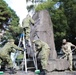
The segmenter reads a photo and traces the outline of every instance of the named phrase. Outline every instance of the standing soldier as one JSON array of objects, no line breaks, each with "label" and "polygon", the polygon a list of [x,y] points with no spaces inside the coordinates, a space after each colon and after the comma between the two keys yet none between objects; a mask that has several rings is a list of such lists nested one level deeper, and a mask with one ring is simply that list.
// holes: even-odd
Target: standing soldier
[{"label": "standing soldier", "polygon": [[30,24],[34,24],[34,21],[29,14],[25,17],[27,18],[24,18],[22,22],[22,26],[25,32],[26,39],[28,42],[30,46],[30,31],[31,27],[30,29]]},{"label": "standing soldier", "polygon": [[41,75],[46,75],[47,67],[47,65],[49,57],[50,52],[50,48],[47,43],[44,42],[40,40],[34,40],[33,42],[35,45],[36,50],[37,54],[38,55],[36,55],[39,60],[41,61],[42,71],[40,74]]},{"label": "standing soldier", "polygon": [[[5,47],[1,48],[0,53],[0,59],[2,60],[2,64],[4,62],[6,64],[8,64],[8,68],[10,69],[10,73],[12,74],[16,73],[13,68],[13,63],[10,56],[11,52],[15,52],[16,50],[15,49],[23,51],[23,50],[24,49],[20,48],[14,44],[14,40],[12,39],[8,40],[8,42],[3,46]],[[14,49],[13,50],[13,48],[14,48]]]},{"label": "standing soldier", "polygon": [[76,46],[71,43],[72,42],[67,42],[66,39],[63,39],[62,44],[62,51],[66,54],[66,58],[69,58],[70,68],[69,66],[70,70],[71,72],[72,70],[72,52],[71,47],[76,47]]}]

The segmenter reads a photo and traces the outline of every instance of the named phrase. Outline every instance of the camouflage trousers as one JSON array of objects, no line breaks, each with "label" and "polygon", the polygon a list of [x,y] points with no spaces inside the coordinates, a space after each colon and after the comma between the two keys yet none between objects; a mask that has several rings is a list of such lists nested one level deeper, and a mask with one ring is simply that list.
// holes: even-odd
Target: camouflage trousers
[{"label": "camouflage trousers", "polygon": [[47,70],[48,61],[50,53],[50,50],[48,48],[46,52],[45,50],[45,54],[44,52],[41,52],[41,56],[40,54],[38,57],[40,60],[42,68],[43,69]]},{"label": "camouflage trousers", "polygon": [[30,28],[29,27],[25,28],[25,29],[24,33],[25,31],[26,40],[29,40],[30,38]]},{"label": "camouflage trousers", "polygon": [[69,69],[72,70],[72,53],[68,53],[70,54],[65,56],[67,57],[64,58],[69,60],[69,65],[70,63]]},{"label": "camouflage trousers", "polygon": [[3,61],[6,65],[7,63],[8,68],[13,67],[13,63],[9,55],[2,55],[0,52],[0,60],[1,58],[3,64]]}]

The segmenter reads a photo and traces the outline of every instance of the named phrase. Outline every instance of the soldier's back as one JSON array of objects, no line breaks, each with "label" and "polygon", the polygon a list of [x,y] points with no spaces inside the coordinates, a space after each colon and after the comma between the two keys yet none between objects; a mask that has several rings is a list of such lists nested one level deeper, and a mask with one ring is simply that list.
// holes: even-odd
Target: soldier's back
[{"label": "soldier's back", "polygon": [[23,27],[27,27],[31,25],[29,25],[30,21],[30,17],[27,17],[23,19],[22,24]]},{"label": "soldier's back", "polygon": [[1,48],[0,53],[1,55],[5,55],[8,54],[9,49],[10,51],[11,45],[10,43],[7,43]]}]

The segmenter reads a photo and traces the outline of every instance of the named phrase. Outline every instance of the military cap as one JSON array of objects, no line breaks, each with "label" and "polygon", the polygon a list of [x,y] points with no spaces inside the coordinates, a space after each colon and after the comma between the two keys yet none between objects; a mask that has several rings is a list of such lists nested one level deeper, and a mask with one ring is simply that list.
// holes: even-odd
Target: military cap
[{"label": "military cap", "polygon": [[37,39],[39,40],[34,40],[31,42],[38,44],[42,43],[41,42],[41,40]]},{"label": "military cap", "polygon": [[14,42],[14,39],[8,39],[8,42]]},{"label": "military cap", "polygon": [[63,43],[67,42],[66,39],[63,39],[62,42]]},{"label": "military cap", "polygon": [[36,39],[38,40],[34,40],[31,42],[42,41],[40,39]]}]

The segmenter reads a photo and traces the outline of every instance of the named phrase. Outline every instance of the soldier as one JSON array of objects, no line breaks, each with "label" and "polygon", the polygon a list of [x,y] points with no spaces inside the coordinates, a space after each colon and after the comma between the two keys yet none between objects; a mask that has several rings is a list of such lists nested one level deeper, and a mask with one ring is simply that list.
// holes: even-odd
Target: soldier
[{"label": "soldier", "polygon": [[42,73],[41,71],[40,75],[46,75],[47,67],[48,60],[50,52],[50,48],[47,43],[44,42],[40,40],[34,40],[33,42],[35,45],[36,50],[37,54],[38,55],[36,55],[39,60],[40,58],[42,69]]},{"label": "soldier", "polygon": [[[25,17],[27,18],[24,18],[22,22],[22,26],[25,32],[26,38],[27,41],[30,42],[29,40],[30,38],[30,31],[31,27],[30,29],[30,24],[34,24],[34,21],[29,14]],[[29,44],[30,44],[30,43],[29,42]]]},{"label": "soldier", "polygon": [[63,39],[62,44],[62,51],[66,54],[66,58],[69,58],[70,67],[69,68],[71,72],[72,70],[72,52],[71,47],[75,47],[76,49],[76,46],[71,43],[72,42],[67,42],[66,39]]},{"label": "soldier", "polygon": [[[4,47],[0,49],[0,58],[2,61],[2,63],[7,64],[8,64],[8,68],[10,69],[10,73],[14,74],[15,73],[16,73],[13,68],[13,63],[10,56],[11,52],[15,52],[16,50],[15,49],[22,51],[24,50],[21,48],[20,48],[14,44],[14,40],[12,39],[8,40],[8,41],[4,46]],[[13,50],[13,48],[14,48],[14,49]]]}]

